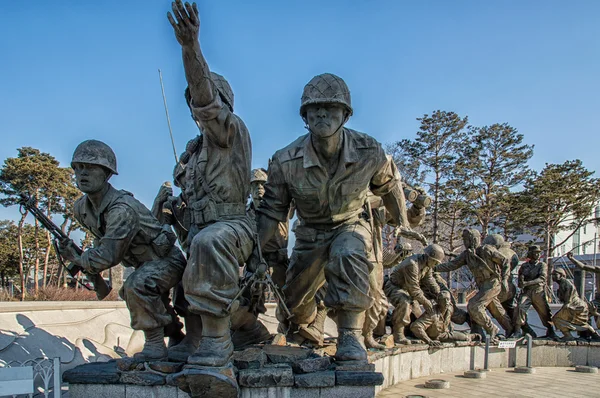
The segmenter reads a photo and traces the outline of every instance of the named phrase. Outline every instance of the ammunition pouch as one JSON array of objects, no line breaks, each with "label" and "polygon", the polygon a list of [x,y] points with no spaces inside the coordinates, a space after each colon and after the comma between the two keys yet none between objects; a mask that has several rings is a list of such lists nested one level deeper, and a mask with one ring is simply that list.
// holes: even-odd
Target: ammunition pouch
[{"label": "ammunition pouch", "polygon": [[216,203],[208,196],[206,196],[190,205],[191,215],[191,222],[199,226],[205,225],[217,221],[222,217],[241,216],[246,215],[246,206],[241,203]]}]

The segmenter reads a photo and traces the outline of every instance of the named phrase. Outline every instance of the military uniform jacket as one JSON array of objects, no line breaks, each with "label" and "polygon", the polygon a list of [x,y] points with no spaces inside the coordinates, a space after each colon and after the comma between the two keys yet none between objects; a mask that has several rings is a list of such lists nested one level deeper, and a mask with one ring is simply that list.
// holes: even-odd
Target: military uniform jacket
[{"label": "military uniform jacket", "polygon": [[369,188],[375,195],[382,196],[390,192],[398,182],[399,176],[391,167],[380,144],[372,137],[356,131],[344,128],[342,132],[342,145],[339,164],[335,174],[330,177],[326,169],[320,162],[311,141],[310,133],[302,136],[292,143],[274,154],[268,173],[269,177],[265,187],[265,194],[260,206],[258,212],[282,222],[286,221],[290,204],[295,199],[298,216],[304,226],[322,230],[331,230],[344,223],[357,221],[359,215],[365,211],[363,207]]},{"label": "military uniform jacket", "polygon": [[452,260],[444,264],[438,265],[435,270],[437,272],[447,272],[456,270],[465,265],[467,266],[474,277],[477,285],[480,289],[484,282],[493,279],[503,280],[508,277],[510,270],[509,260],[494,247],[490,245],[483,245],[474,250],[465,250],[458,256]]},{"label": "military uniform jacket", "polygon": [[537,279],[540,281],[536,284],[527,286],[522,289],[526,293],[540,290],[544,291],[547,278],[547,265],[543,262],[537,262],[533,264],[528,261],[522,264],[519,270],[519,278],[523,277],[523,280],[529,282]]},{"label": "military uniform jacket", "polygon": [[401,289],[407,291],[413,300],[422,303],[427,300],[424,291],[435,296],[440,293],[440,288],[436,282],[431,268],[426,266],[424,255],[419,254],[408,257],[393,269],[389,277],[389,282]]},{"label": "military uniform jacket", "polygon": [[185,175],[183,179],[183,188],[184,194],[188,201],[192,223],[199,225],[203,225],[216,221],[222,217],[246,215],[246,202],[250,192],[250,176],[252,152],[249,133],[243,121],[228,108],[222,101],[219,95],[215,94],[214,99],[210,104],[201,107],[190,105],[194,116],[198,121],[202,134],[189,142],[185,151],[191,156],[185,166]]},{"label": "military uniform jacket", "polygon": [[117,190],[110,185],[98,209],[94,209],[86,194],[78,199],[74,206],[74,215],[78,222],[96,238],[94,247],[84,251],[81,257],[81,261],[84,268],[99,272],[121,263],[126,266],[139,267],[143,262],[159,259],[167,256],[172,248],[176,238],[172,231],[164,229],[148,209],[128,192]]}]

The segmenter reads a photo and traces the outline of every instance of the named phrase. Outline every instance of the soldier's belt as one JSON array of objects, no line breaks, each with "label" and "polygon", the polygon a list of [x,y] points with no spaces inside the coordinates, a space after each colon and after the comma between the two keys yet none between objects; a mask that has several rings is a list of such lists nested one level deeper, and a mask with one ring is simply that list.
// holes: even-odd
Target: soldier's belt
[{"label": "soldier's belt", "polygon": [[222,217],[239,216],[246,215],[246,208],[244,204],[238,203],[216,203],[208,198],[204,198],[196,202],[191,205],[191,221],[197,225],[204,225],[218,220]]}]

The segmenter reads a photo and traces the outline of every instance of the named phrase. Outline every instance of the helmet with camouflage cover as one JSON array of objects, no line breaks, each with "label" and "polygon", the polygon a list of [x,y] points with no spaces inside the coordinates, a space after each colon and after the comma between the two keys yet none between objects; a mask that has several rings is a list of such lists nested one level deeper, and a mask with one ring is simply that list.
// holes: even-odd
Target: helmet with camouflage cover
[{"label": "helmet with camouflage cover", "polygon": [[81,142],[74,151],[71,163],[72,168],[74,163],[83,163],[99,165],[109,170],[112,174],[117,175],[117,167],[116,156],[112,149],[105,143],[94,139]]},{"label": "helmet with camouflage cover", "polygon": [[[211,79],[220,95],[221,99],[226,103],[232,112],[234,107],[234,94],[227,80],[221,75],[211,71]],[[191,95],[188,87],[187,86],[184,93],[188,107],[191,103]]]},{"label": "helmet with camouflage cover", "polygon": [[315,76],[305,86],[301,100],[300,115],[304,118],[306,111],[306,106],[313,104],[341,104],[349,113],[350,117],[353,112],[351,104],[351,98],[349,89],[343,79],[331,73],[326,73]]},{"label": "helmet with camouflage cover", "polygon": [[436,244],[431,244],[424,249],[424,254],[428,256],[430,258],[434,260],[439,264],[444,260],[445,254],[443,249],[440,245]]},{"label": "helmet with camouflage cover", "polygon": [[251,183],[256,181],[265,182],[266,182],[268,177],[267,172],[264,168],[256,168],[258,169],[253,169],[251,173]]},{"label": "helmet with camouflage cover", "polygon": [[504,243],[505,242],[503,237],[499,234],[491,234],[487,236],[486,237],[482,243],[485,244],[493,246],[497,248],[500,248]]}]

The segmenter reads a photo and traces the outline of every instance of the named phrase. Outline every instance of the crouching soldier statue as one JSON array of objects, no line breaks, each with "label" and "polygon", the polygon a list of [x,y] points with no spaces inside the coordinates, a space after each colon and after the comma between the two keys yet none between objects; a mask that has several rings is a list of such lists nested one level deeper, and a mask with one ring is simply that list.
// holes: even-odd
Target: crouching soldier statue
[{"label": "crouching soldier statue", "polygon": [[580,334],[585,331],[590,334],[594,340],[600,339],[600,334],[589,324],[589,309],[588,304],[584,300],[580,298],[572,282],[566,278],[566,273],[564,269],[560,268],[555,268],[552,273],[552,280],[558,284],[557,297],[563,305],[559,311],[552,316],[552,321],[556,328],[562,332],[564,341],[575,340],[570,332],[576,331]]},{"label": "crouching soldier statue", "polygon": [[145,343],[142,351],[133,357],[143,361],[165,360],[167,356],[164,328],[173,322],[173,314],[167,306],[169,290],[181,279],[185,266],[185,259],[180,249],[174,246],[176,238],[171,230],[164,229],[148,209],[128,192],[114,189],[108,181],[113,174],[117,174],[116,157],[111,148],[101,141],[89,140],[81,143],[75,150],[71,165],[74,171],[77,186],[84,194],[74,205],[74,215],[78,222],[95,237],[94,247],[86,250],[79,256],[76,252],[71,240],[62,241],[59,248],[61,256],[80,266],[89,274],[97,274],[120,263],[136,270],[128,277],[119,293],[126,303],[131,315],[131,327],[135,330],[143,330],[145,337]]},{"label": "crouching soldier statue", "polygon": [[394,341],[397,345],[410,343],[405,335],[405,328],[411,324],[411,313],[417,317],[422,314],[420,304],[430,314],[433,310],[433,305],[431,299],[435,299],[441,290],[433,276],[433,269],[443,261],[445,255],[443,248],[435,243],[426,247],[423,254],[415,254],[407,258],[394,268],[383,289],[389,301],[395,308],[392,316]]}]

